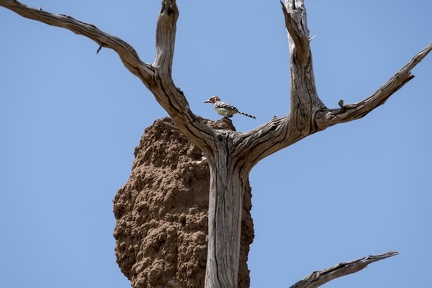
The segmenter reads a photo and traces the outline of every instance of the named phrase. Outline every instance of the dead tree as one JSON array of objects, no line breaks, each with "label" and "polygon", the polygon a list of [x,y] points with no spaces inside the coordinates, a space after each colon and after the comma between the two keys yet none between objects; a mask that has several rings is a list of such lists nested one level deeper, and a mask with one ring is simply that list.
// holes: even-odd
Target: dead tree
[{"label": "dead tree", "polygon": [[[162,0],[162,7],[157,21],[156,44],[156,56],[153,64],[142,62],[134,48],[123,40],[99,30],[96,26],[79,21],[67,15],[59,15],[28,7],[15,0],[0,0],[0,5],[24,17],[66,29],[89,38],[99,44],[99,49],[110,48],[116,52],[127,69],[141,80],[172,119],[176,127],[207,156],[210,171],[209,236],[205,287],[236,287],[239,258],[240,236],[241,202],[248,176],[253,166],[266,157],[306,137],[333,125],[359,119],[383,103],[395,92],[414,77],[410,72],[432,49],[432,43],[420,52],[372,95],[359,102],[345,105],[342,99],[337,108],[330,109],[319,99],[315,84],[306,11],[303,0],[287,0],[281,4],[286,26],[288,32],[291,76],[290,91],[290,107],[287,115],[279,118],[275,117],[265,124],[244,133],[213,129],[203,123],[190,109],[184,93],[175,84],[172,78],[172,67],[176,34],[176,23],[179,16],[179,10],[175,0]],[[390,252],[381,255],[365,257],[348,263],[342,263],[319,272],[315,272],[291,287],[317,287],[335,278],[359,271],[371,263],[397,254],[397,252]]]}]

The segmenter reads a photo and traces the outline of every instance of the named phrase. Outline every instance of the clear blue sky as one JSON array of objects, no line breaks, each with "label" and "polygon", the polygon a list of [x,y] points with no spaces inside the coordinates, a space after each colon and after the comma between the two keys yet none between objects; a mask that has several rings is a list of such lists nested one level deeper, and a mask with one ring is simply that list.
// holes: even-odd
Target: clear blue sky
[{"label": "clear blue sky", "polygon": [[[112,200],[117,190],[127,181],[133,159],[133,152],[145,128],[166,114],[139,80],[127,71],[113,51],[104,49],[96,56],[97,44],[71,32],[22,18],[10,11],[0,8],[0,136],[0,216],[1,234],[0,287],[11,288],[38,287],[88,288],[99,287],[129,287],[129,283],[121,273],[115,261],[114,250]],[[368,255],[397,250],[401,255],[373,264],[359,273],[330,282],[324,287],[425,287],[424,277],[430,273],[432,253],[432,190],[431,186],[432,138],[430,111],[432,104],[432,54],[413,70],[416,77],[380,107],[361,120],[332,127],[308,138],[260,162],[250,175],[253,192],[253,213],[256,237],[250,252],[251,287],[287,287],[313,271]],[[238,130],[245,131],[287,113],[289,102],[289,70],[287,40],[279,1],[218,1],[177,1],[180,9],[174,68],[174,81],[185,93],[194,113],[215,120],[220,118],[204,100],[215,94],[246,112],[257,116],[257,121],[237,114],[233,120]],[[432,40],[432,2],[423,0],[403,1],[345,1],[317,0],[307,2],[309,27],[315,38],[312,42],[316,80],[320,97],[326,105],[333,108],[341,98],[347,103],[359,101],[372,93]],[[144,62],[153,63],[155,25],[160,6],[160,1],[69,1],[35,1],[25,0],[26,4],[57,13],[67,14],[119,37],[133,45]]]}]

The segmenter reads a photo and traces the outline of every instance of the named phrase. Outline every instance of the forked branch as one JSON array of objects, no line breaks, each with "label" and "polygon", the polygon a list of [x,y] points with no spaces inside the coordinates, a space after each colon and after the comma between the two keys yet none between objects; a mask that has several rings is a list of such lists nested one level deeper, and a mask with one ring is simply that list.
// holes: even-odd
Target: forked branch
[{"label": "forked branch", "polygon": [[324,269],[320,271],[316,271],[311,274],[293,285],[289,288],[315,288],[320,286],[328,282],[337,278],[345,276],[350,274],[355,273],[367,267],[371,263],[385,259],[400,254],[395,251],[391,251],[386,253],[378,255],[372,255],[348,262],[344,263],[340,263],[336,265],[329,268]]},{"label": "forked branch", "polygon": [[162,7],[157,24],[156,55],[154,65],[148,64],[141,61],[134,48],[130,45],[117,37],[108,34],[100,30],[95,26],[75,19],[70,16],[50,13],[42,10],[33,8],[14,0],[0,0],[0,5],[24,17],[54,26],[66,29],[95,41],[99,46],[112,49],[117,53],[127,69],[139,78],[153,94],[158,102],[167,112],[170,115],[178,129],[203,151],[208,151],[214,137],[212,129],[203,124],[191,111],[187,101],[181,90],[176,87],[171,77],[176,31],[176,23],[179,13],[175,0],[162,0]]},{"label": "forked branch", "polygon": [[357,103],[344,105],[343,100],[339,102],[340,108],[332,109],[327,108],[318,96],[316,88],[313,70],[312,56],[309,43],[309,32],[306,22],[306,10],[303,0],[285,0],[285,4],[281,2],[286,26],[289,36],[290,58],[290,82],[291,86],[290,97],[290,112],[281,118],[275,117],[267,123],[250,131],[238,134],[235,143],[236,150],[234,155],[241,154],[248,155],[242,164],[247,171],[262,159],[314,133],[325,129],[333,125],[362,118],[375,108],[385,103],[388,98],[414,77],[411,73],[412,69],[425,58],[432,49],[432,43],[414,56],[412,60],[408,63],[373,94],[367,98]]},{"label": "forked branch", "polygon": [[[289,36],[291,74],[290,109],[287,115],[280,118],[276,117],[264,125],[245,133],[226,133],[218,132],[206,126],[191,111],[183,92],[175,86],[171,76],[176,32],[176,23],[179,13],[175,0],[162,0],[162,8],[158,19],[156,35],[156,57],[153,65],[142,62],[131,45],[116,37],[99,30],[96,26],[79,21],[69,16],[54,14],[29,7],[13,0],[0,0],[0,5],[24,17],[69,30],[92,39],[101,47],[110,48],[117,52],[127,69],[139,78],[153,94],[159,103],[171,117],[176,127],[204,152],[217,154],[216,159],[224,159],[214,164],[222,176],[212,181],[221,185],[213,185],[211,189],[213,194],[224,200],[230,199],[219,192],[225,192],[227,186],[234,192],[241,192],[241,181],[246,178],[254,165],[267,156],[292,144],[316,132],[333,125],[361,118],[380,105],[412,78],[411,71],[432,49],[432,43],[419,53],[405,66],[371,96],[357,103],[345,105],[341,100],[339,109],[328,109],[318,97],[315,84],[306,15],[306,11],[303,0],[286,0],[282,7]],[[333,279],[359,271],[371,263],[396,255],[397,251],[362,258],[313,273],[291,287],[296,288],[317,287]],[[227,247],[222,246],[226,238],[234,239],[237,245],[238,228],[232,229],[227,235],[218,221],[219,237],[217,242],[222,252],[229,248],[232,253],[238,253],[238,246]],[[241,205],[241,197],[238,197],[236,204],[219,202],[211,205],[221,210],[238,209]],[[219,275],[215,278],[231,277],[225,282],[234,284],[226,287],[234,287],[236,278],[235,273]],[[231,177],[227,167],[238,167],[240,177]],[[214,271],[224,271],[224,267],[220,267],[223,261],[215,262],[219,267]],[[228,218],[225,227],[238,227],[230,224],[235,222]],[[218,217],[224,220],[225,213],[218,213]],[[232,262],[232,267],[238,267],[238,260]],[[240,219],[238,212],[233,214],[235,219]],[[207,287],[215,287],[210,281]]]}]

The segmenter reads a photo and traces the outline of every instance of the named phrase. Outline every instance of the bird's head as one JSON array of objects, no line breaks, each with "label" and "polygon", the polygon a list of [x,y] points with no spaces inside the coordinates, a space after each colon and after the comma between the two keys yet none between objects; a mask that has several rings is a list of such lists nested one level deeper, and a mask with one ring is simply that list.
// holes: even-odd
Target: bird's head
[{"label": "bird's head", "polygon": [[205,101],[203,102],[206,103],[210,103],[214,104],[215,102],[220,101],[220,98],[217,96],[212,96],[212,97]]}]

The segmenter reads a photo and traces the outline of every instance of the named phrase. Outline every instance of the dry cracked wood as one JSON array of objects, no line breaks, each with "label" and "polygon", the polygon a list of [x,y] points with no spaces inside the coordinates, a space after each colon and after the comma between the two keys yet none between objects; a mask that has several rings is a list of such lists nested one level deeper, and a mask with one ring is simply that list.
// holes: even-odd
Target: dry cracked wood
[{"label": "dry cracked wood", "polygon": [[206,154],[211,175],[210,191],[208,259],[206,277],[206,287],[237,287],[237,277],[242,197],[249,173],[254,165],[264,158],[312,134],[325,129],[333,125],[359,119],[383,103],[395,92],[414,77],[410,72],[432,49],[432,43],[419,53],[372,95],[357,103],[344,105],[343,101],[339,102],[339,108],[328,109],[318,96],[314,76],[306,11],[303,0],[287,0],[281,5],[288,33],[291,77],[290,82],[290,107],[287,115],[279,118],[275,117],[268,122],[247,132],[238,132],[212,129],[202,123],[190,109],[186,98],[181,90],[175,86],[171,73],[175,45],[176,27],[179,11],[175,0],[162,0],[162,7],[157,23],[155,63],[149,64],[141,61],[134,48],[123,40],[99,30],[96,26],[79,21],[69,16],[54,14],[38,9],[32,8],[13,0],[0,0],[0,5],[24,17],[69,30],[93,40],[102,48],[109,48],[116,52],[127,69],[141,80],[171,117],[176,127]]},{"label": "dry cracked wood", "polygon": [[334,266],[324,269],[320,271],[316,271],[294,284],[289,288],[315,288],[320,286],[334,279],[354,273],[355,273],[365,268],[370,264],[399,254],[397,253],[399,252],[391,251],[386,253],[378,255],[372,255],[365,257],[360,258],[349,262],[340,263]]},{"label": "dry cracked wood", "polygon": [[[267,156],[284,148],[315,132],[323,130],[333,125],[359,119],[377,107],[383,104],[395,92],[414,77],[410,72],[432,49],[432,43],[415,55],[411,61],[401,69],[372,95],[357,103],[343,105],[343,100],[340,101],[340,108],[327,108],[320,99],[316,90],[312,64],[312,56],[309,44],[310,37],[307,22],[306,9],[302,0],[287,0],[281,4],[289,37],[289,51],[291,59],[291,89],[290,94],[291,102],[289,114],[280,118],[276,117],[263,125],[244,133],[235,132],[221,135],[232,138],[231,155],[250,155],[244,162],[244,171],[247,175],[252,166]],[[101,47],[112,49],[119,55],[126,68],[144,83],[154,95],[156,99],[169,114],[179,129],[204,151],[209,152],[215,149],[213,142],[218,133],[201,124],[192,112],[182,91],[176,87],[171,76],[172,62],[174,52],[176,28],[176,22],[179,14],[176,1],[168,0],[162,1],[162,8],[158,20],[156,43],[156,56],[153,64],[144,63],[140,59],[134,48],[123,40],[99,30],[96,26],[82,22],[66,15],[49,13],[40,9],[32,8],[13,0],[0,0],[0,5],[15,12],[21,16],[51,25],[67,29],[77,34],[85,36],[94,41]]]}]

